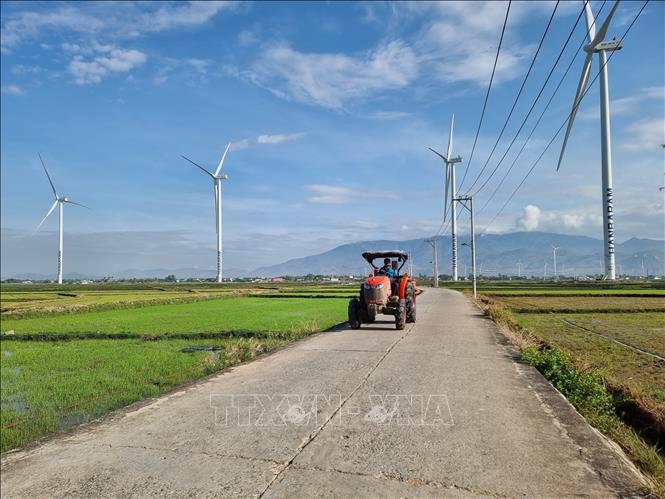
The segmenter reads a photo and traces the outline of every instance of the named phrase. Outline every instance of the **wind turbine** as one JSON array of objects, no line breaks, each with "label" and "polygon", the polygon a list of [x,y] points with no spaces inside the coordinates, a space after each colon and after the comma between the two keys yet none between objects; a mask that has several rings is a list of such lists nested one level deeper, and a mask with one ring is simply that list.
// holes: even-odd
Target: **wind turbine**
[{"label": "wind turbine", "polygon": [[450,199],[451,215],[452,269],[452,276],[454,282],[458,280],[457,238],[456,195],[455,164],[461,162],[462,158],[458,156],[454,158],[452,156],[454,118],[454,113],[451,119],[447,152],[447,156],[444,156],[432,148],[428,148],[445,162],[445,190],[444,213],[444,223],[447,218],[448,203]]},{"label": "wind turbine", "polygon": [[59,238],[58,261],[58,284],[62,284],[63,280],[63,260],[64,238],[64,204],[67,203],[79,206],[89,209],[87,206],[74,202],[63,196],[59,196],[55,188],[51,178],[46,168],[45,163],[40,154],[38,154],[41,163],[46,174],[54,195],[55,201],[45,216],[36,228],[35,231],[36,233],[42,225],[55,209],[57,206],[59,209]]},{"label": "wind turbine", "polygon": [[585,4],[586,21],[590,43],[583,49],[587,53],[584,63],[580,80],[577,89],[572,110],[568,119],[568,124],[557,166],[557,171],[559,170],[577,110],[584,95],[589,78],[593,54],[598,53],[600,68],[601,153],[602,167],[602,187],[604,234],[605,278],[612,280],[616,279],[615,266],[615,227],[614,222],[611,145],[610,116],[607,59],[607,52],[621,49],[623,45],[621,40],[604,41],[611,20],[620,2],[617,0],[604,22],[596,34],[595,21],[588,0]]},{"label": "wind turbine", "polygon": [[182,158],[186,160],[207,174],[213,179],[215,200],[216,231],[217,245],[217,269],[216,282],[222,283],[222,195],[221,182],[228,179],[228,175],[220,173],[227,153],[231,144],[229,143],[224,152],[214,173],[210,172],[205,168],[183,155]]}]

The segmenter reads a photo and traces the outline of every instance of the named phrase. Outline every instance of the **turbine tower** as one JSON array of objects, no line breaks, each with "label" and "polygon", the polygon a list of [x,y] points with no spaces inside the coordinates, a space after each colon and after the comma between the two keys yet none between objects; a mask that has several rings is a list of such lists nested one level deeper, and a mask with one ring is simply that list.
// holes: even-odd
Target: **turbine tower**
[{"label": "turbine tower", "polygon": [[67,203],[83,207],[89,209],[87,206],[71,201],[67,197],[58,195],[41,155],[39,154],[39,158],[47,177],[55,198],[55,201],[45,216],[36,228],[35,231],[36,233],[42,225],[54,210],[57,206],[59,209],[59,235],[58,258],[58,284],[62,284],[63,280],[63,261],[64,239],[64,204]]},{"label": "turbine tower", "polygon": [[444,156],[432,148],[428,148],[445,162],[445,190],[444,213],[444,223],[447,218],[448,203],[450,202],[451,219],[452,267],[452,276],[454,282],[458,280],[457,238],[456,196],[456,187],[455,164],[461,162],[462,158],[459,156],[452,158],[454,118],[454,113],[451,119],[447,152],[447,156]]},{"label": "turbine tower", "polygon": [[220,173],[228,151],[231,144],[229,143],[224,152],[214,173],[210,172],[205,168],[184,156],[181,157],[186,160],[203,171],[213,179],[214,187],[215,205],[216,227],[217,253],[217,269],[216,282],[222,283],[222,187],[221,182],[228,179],[228,175]]},{"label": "turbine tower", "polygon": [[593,54],[598,53],[600,68],[600,102],[601,136],[602,184],[604,236],[605,278],[612,280],[616,278],[615,251],[615,233],[613,199],[611,144],[609,94],[608,83],[607,52],[621,49],[623,45],[621,40],[604,41],[611,20],[620,2],[617,0],[609,14],[597,33],[595,29],[595,20],[591,11],[590,2],[585,2],[585,13],[590,43],[583,49],[587,53],[584,63],[580,80],[577,89],[572,110],[569,116],[567,128],[557,166],[559,171],[567,143],[579,105],[584,95],[589,78]]}]

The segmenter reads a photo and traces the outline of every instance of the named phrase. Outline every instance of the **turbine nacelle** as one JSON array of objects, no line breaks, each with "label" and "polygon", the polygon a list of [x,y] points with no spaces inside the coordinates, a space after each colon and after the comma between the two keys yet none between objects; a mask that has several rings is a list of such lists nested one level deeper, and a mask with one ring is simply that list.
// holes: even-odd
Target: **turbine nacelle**
[{"label": "turbine nacelle", "polygon": [[603,41],[595,45],[588,44],[583,47],[583,50],[588,53],[596,53],[602,51],[610,51],[621,50],[623,47],[623,41],[621,40],[614,39],[609,41]]},{"label": "turbine nacelle", "polygon": [[229,150],[231,143],[229,143],[226,148],[215,171],[211,172],[204,167],[185,156],[181,154],[181,157],[195,166],[201,170],[215,180],[228,180],[228,175],[224,174],[220,174],[226,156]]}]

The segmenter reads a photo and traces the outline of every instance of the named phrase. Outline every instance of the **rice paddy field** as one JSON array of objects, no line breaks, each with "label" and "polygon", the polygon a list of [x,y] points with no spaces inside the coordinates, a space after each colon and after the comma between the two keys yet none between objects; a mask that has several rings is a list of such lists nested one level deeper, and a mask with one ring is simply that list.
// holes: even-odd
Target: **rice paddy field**
[{"label": "rice paddy field", "polygon": [[597,370],[613,386],[641,393],[660,405],[665,416],[665,289],[656,287],[645,289],[632,289],[628,286],[620,288],[593,289],[593,293],[581,286],[575,294],[574,289],[564,288],[559,292],[556,287],[541,288],[532,294],[526,286],[521,289],[482,289],[481,299],[508,312],[519,326],[531,332],[548,344],[561,349],[574,357],[583,366]]},{"label": "rice paddy field", "polygon": [[327,329],[346,320],[347,299],[357,293],[357,285],[225,285],[216,287],[209,284],[144,286],[136,285],[3,285],[0,289],[0,327],[2,334],[0,361],[0,451],[5,451],[22,446],[38,438],[62,431],[137,401],[162,394],[176,387],[283,346],[308,334]]},{"label": "rice paddy field", "polygon": [[[516,339],[527,361],[536,358],[536,366],[559,388],[567,385],[572,387],[566,395],[590,422],[617,441],[659,485],[661,492],[665,493],[665,288],[661,283],[542,283],[538,284],[507,282],[480,285],[478,302],[490,316],[517,333]],[[598,387],[611,395],[611,418],[596,409],[585,410],[585,406],[592,407],[598,400],[590,400],[600,392],[586,389],[593,384],[599,379]],[[525,349],[533,348],[534,341],[543,355],[530,353],[524,354]],[[573,371],[560,368],[567,363],[573,364]]]}]

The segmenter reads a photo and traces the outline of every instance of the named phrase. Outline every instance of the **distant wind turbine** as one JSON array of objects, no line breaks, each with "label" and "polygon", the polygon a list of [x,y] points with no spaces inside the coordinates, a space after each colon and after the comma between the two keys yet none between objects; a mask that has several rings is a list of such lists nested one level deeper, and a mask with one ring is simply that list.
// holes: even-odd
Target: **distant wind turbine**
[{"label": "distant wind turbine", "polygon": [[605,277],[610,280],[614,280],[616,276],[615,267],[615,230],[613,212],[613,194],[609,94],[608,83],[607,52],[621,49],[623,45],[621,40],[604,41],[611,20],[620,2],[617,0],[597,34],[595,28],[595,22],[589,2],[585,1],[585,13],[590,43],[583,49],[587,53],[575,97],[557,166],[557,172],[561,165],[566,146],[579,105],[584,95],[589,78],[593,54],[598,53],[600,68],[600,90],[601,136],[602,182],[605,269]]},{"label": "distant wind turbine", "polygon": [[444,213],[444,223],[447,218],[448,203],[450,202],[451,214],[452,270],[452,276],[454,282],[458,280],[457,236],[456,197],[456,187],[455,164],[461,162],[462,158],[459,156],[452,158],[454,118],[454,113],[451,119],[447,152],[447,156],[444,156],[432,148],[428,148],[445,162],[445,190]]},{"label": "distant wind turbine", "polygon": [[215,200],[216,231],[217,245],[217,271],[216,282],[222,283],[222,193],[221,182],[228,179],[228,175],[220,173],[228,151],[231,144],[229,143],[224,152],[214,173],[210,172],[205,168],[184,156],[181,157],[186,160],[203,171],[213,179]]},{"label": "distant wind turbine", "polygon": [[36,228],[35,231],[36,233],[42,225],[55,209],[57,205],[59,209],[59,238],[58,261],[58,284],[62,284],[63,280],[63,266],[64,232],[64,204],[67,203],[83,207],[89,209],[87,206],[74,202],[63,196],[64,197],[59,196],[55,188],[41,155],[39,154],[40,161],[46,174],[54,195],[55,201],[45,216]]}]

